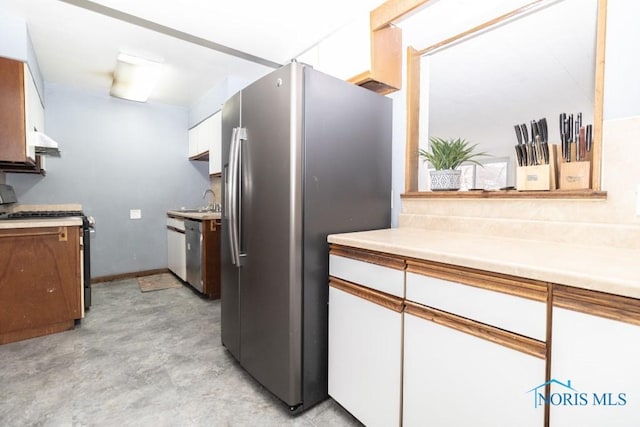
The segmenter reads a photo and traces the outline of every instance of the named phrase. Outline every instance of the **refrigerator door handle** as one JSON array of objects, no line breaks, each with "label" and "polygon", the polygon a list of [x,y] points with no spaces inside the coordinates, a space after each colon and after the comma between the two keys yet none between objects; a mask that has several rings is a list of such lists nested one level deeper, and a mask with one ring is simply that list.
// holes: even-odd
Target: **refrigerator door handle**
[{"label": "refrigerator door handle", "polygon": [[229,218],[230,228],[229,233],[232,264],[240,268],[241,264],[241,258],[244,254],[240,254],[240,230],[239,213],[241,210],[241,197],[240,193],[241,189],[241,173],[240,169],[241,165],[241,141],[246,139],[246,129],[242,128],[233,128],[229,164]]},{"label": "refrigerator door handle", "polygon": [[224,219],[230,219],[230,209],[232,197],[231,185],[231,177],[233,161],[234,145],[236,137],[237,128],[233,128],[230,143],[230,148],[229,152],[228,165],[225,170],[224,178],[224,182],[226,189],[224,196],[225,200]]},{"label": "refrigerator door handle", "polygon": [[240,216],[242,212],[242,155],[242,142],[247,140],[246,128],[238,127],[236,135],[236,178],[235,182],[236,190],[235,195],[236,199],[235,204],[235,236],[236,264],[239,268],[242,264],[242,259],[246,254],[242,253],[241,249],[242,231],[241,220]]},{"label": "refrigerator door handle", "polygon": [[229,161],[229,175],[228,190],[226,195],[227,201],[229,224],[229,240],[232,264],[238,266],[239,262],[237,242],[238,243],[237,205],[238,191],[237,193],[238,163],[238,128],[233,128],[230,146]]}]

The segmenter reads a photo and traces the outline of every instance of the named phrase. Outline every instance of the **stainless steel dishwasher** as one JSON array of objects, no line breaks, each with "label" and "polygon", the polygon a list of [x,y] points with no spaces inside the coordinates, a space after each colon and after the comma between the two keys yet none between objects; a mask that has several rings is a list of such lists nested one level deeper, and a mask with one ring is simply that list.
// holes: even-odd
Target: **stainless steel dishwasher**
[{"label": "stainless steel dishwasher", "polygon": [[203,292],[202,258],[202,243],[203,239],[202,234],[202,222],[187,219],[184,221],[185,227],[186,261],[187,277],[187,282],[196,289],[201,292]]}]

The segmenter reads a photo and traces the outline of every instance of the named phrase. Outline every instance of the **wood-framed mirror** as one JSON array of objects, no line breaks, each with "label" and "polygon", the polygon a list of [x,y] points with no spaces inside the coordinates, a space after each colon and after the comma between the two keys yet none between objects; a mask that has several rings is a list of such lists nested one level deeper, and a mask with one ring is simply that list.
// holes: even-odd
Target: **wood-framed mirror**
[{"label": "wood-framed mirror", "polygon": [[[409,47],[407,53],[407,141],[404,197],[428,197],[465,198],[469,197],[542,198],[605,198],[607,193],[601,191],[602,132],[605,36],[606,28],[606,0],[536,0],[420,49]],[[429,135],[444,137],[463,137],[479,144],[480,151],[487,151],[497,158],[511,158],[505,186],[515,185],[515,146],[517,142],[513,125],[545,117],[549,124],[549,142],[559,142],[558,117],[560,112],[575,113],[582,112],[584,123],[593,123],[591,189],[578,191],[557,190],[536,192],[509,191],[473,192],[439,192],[423,191],[425,177],[421,176],[418,148],[425,148]],[[429,1],[420,13],[429,13]]]}]

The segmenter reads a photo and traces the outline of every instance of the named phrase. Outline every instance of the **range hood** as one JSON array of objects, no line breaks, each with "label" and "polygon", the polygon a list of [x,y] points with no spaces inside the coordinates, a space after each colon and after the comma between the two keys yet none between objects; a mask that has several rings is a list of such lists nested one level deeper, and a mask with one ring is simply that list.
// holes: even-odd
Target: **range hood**
[{"label": "range hood", "polygon": [[17,202],[17,200],[13,187],[9,185],[4,184],[0,184],[0,205],[13,203]]},{"label": "range hood", "polygon": [[45,134],[41,132],[35,131],[31,131],[29,134],[29,145],[34,147],[36,154],[52,156],[59,157],[60,155],[59,147],[57,142]]}]

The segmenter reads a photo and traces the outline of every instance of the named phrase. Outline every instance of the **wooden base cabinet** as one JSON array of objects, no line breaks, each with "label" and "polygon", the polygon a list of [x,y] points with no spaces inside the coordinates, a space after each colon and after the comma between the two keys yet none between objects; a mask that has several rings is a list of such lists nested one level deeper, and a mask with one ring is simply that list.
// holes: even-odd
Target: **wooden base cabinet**
[{"label": "wooden base cabinet", "polygon": [[204,293],[211,299],[218,299],[221,295],[221,219],[216,219],[212,220],[203,220],[203,271]]},{"label": "wooden base cabinet", "polygon": [[74,328],[75,319],[81,319],[83,312],[81,266],[81,228],[75,227],[50,227],[0,230],[0,299],[0,344],[35,337]]},{"label": "wooden base cabinet", "polygon": [[528,390],[545,382],[545,360],[495,343],[475,336],[450,326],[446,326],[432,321],[433,311],[422,311],[419,307],[404,315],[404,341],[403,426],[529,426],[542,427],[544,423],[544,408],[534,408],[533,394],[527,394]]},{"label": "wooden base cabinet", "polygon": [[[337,287],[333,278],[329,294],[329,395],[367,426],[396,426],[400,424],[401,408],[401,379],[402,313],[381,305],[385,298],[377,299],[378,294],[350,284]],[[398,298],[398,307],[401,311],[401,302]]]},{"label": "wooden base cabinet", "polygon": [[566,287],[554,286],[554,298],[551,361],[551,376],[553,380],[549,402],[550,410],[550,425],[554,427],[573,426],[638,426],[640,422],[640,300]]}]

